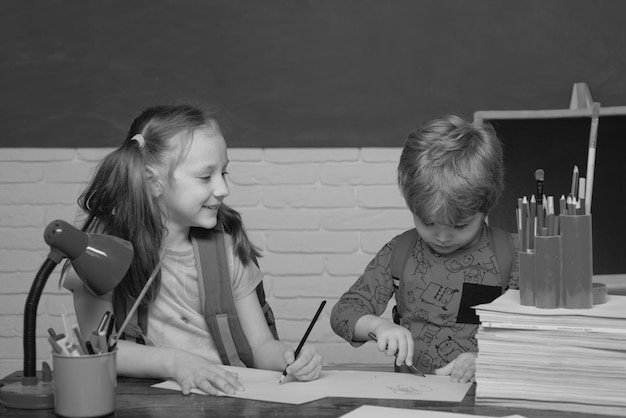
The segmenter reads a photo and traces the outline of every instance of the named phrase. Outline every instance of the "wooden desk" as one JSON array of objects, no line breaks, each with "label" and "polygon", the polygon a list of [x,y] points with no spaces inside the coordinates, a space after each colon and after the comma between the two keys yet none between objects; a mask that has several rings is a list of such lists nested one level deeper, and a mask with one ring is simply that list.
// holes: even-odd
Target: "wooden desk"
[{"label": "wooden desk", "polygon": [[[141,417],[160,418],[183,417],[187,418],[202,417],[291,417],[336,418],[362,405],[371,405],[412,409],[422,409],[499,417],[518,414],[528,418],[595,418],[606,417],[601,415],[595,415],[525,409],[498,408],[474,405],[474,385],[461,403],[430,402],[403,400],[346,398],[326,398],[300,405],[292,405],[224,397],[197,395],[183,396],[179,392],[149,387],[161,380],[124,378],[120,377],[118,381],[116,399],[116,410],[113,416],[117,418],[137,418]],[[54,410],[25,410],[11,409],[0,405],[0,417],[56,417]],[[16,372],[0,381],[0,385],[20,380],[21,372]]]}]

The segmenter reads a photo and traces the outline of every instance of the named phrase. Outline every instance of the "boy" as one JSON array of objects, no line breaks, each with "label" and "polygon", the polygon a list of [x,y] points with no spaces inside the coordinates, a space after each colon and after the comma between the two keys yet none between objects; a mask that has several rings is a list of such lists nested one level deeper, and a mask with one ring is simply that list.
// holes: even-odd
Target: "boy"
[{"label": "boy", "polygon": [[[341,298],[331,312],[331,326],[335,332],[356,347],[376,337],[379,350],[396,357],[396,371],[407,371],[414,361],[421,372],[449,375],[452,381],[465,383],[474,379],[477,349],[476,336],[479,321],[471,307],[494,299],[504,291],[507,283],[512,288],[518,288],[517,255],[512,256],[511,276],[502,281],[496,257],[490,247],[488,229],[485,219],[501,193],[503,186],[503,161],[501,144],[490,125],[470,123],[456,116],[446,116],[426,123],[408,136],[402,152],[398,168],[399,187],[413,216],[417,237],[402,275],[395,283],[390,273],[391,255],[401,236],[395,237],[380,250],[361,276]],[[395,324],[379,317],[385,310],[388,302],[394,293],[399,307]],[[507,233],[512,249],[516,241]]]}]

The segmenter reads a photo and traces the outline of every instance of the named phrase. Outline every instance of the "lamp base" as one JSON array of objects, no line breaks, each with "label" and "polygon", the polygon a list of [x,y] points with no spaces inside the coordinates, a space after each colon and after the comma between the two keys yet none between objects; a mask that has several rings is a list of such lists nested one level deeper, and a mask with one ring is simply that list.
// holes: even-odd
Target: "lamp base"
[{"label": "lamp base", "polygon": [[54,386],[53,382],[44,382],[40,381],[35,385],[25,385],[21,382],[17,382],[5,385],[0,388],[0,403],[9,408],[20,409],[50,409],[54,408]]}]

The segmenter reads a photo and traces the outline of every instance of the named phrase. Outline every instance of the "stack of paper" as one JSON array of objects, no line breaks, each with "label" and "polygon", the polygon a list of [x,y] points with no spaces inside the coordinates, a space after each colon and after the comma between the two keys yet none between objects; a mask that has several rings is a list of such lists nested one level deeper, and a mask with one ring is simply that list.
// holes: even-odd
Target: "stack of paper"
[{"label": "stack of paper", "polygon": [[476,404],[492,405],[626,416],[626,296],[609,295],[606,305],[596,305],[591,309],[540,309],[533,306],[521,306],[519,300],[519,291],[510,290],[492,303],[476,306],[481,323],[477,336],[479,352],[476,364]]}]

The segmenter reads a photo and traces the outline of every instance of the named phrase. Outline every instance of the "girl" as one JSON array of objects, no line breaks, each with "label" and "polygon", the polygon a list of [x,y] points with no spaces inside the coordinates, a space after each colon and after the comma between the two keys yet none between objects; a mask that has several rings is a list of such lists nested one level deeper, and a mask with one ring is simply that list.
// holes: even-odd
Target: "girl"
[{"label": "girl", "polygon": [[194,230],[218,230],[225,243],[232,294],[237,317],[253,356],[253,367],[281,371],[287,366],[287,372],[302,381],[318,379],[321,368],[322,358],[312,345],[305,345],[296,360],[293,349],[274,338],[266,321],[255,290],[263,276],[254,262],[258,252],[247,238],[239,214],[222,203],[229,193],[226,177],[228,162],[226,144],[217,121],[213,116],[193,107],[182,105],[153,107],[144,111],[132,124],[123,144],[104,158],[90,184],[79,198],[79,204],[86,215],[82,230],[118,236],[131,242],[134,248],[134,259],[124,279],[108,297],[98,297],[85,289],[74,274],[68,274],[63,286],[73,291],[76,314],[82,331],[95,330],[105,311],[114,311],[115,305],[132,306],[162,256],[162,268],[142,301],[147,307],[147,336],[151,344],[144,345],[128,340],[118,340],[118,374],[136,377],[173,378],[181,385],[183,394],[189,394],[193,387],[214,395],[220,390],[230,394],[244,389],[236,376],[219,367],[222,362],[203,312],[202,299],[211,289],[203,289],[196,266],[195,254],[190,233]]}]

